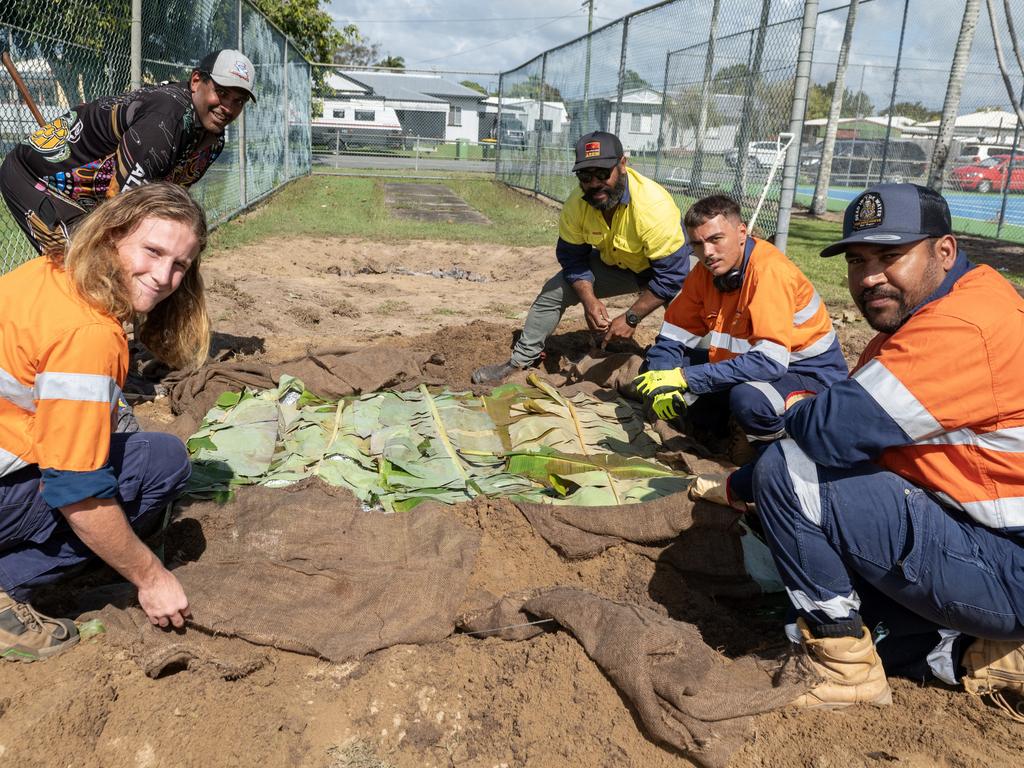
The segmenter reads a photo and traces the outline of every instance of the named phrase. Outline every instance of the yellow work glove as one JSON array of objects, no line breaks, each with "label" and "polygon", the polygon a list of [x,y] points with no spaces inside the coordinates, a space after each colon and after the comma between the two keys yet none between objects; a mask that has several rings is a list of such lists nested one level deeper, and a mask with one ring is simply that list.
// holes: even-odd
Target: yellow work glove
[{"label": "yellow work glove", "polygon": [[670,420],[682,414],[686,406],[683,396],[683,392],[677,389],[655,395],[652,402],[652,410],[661,420]]},{"label": "yellow work glove", "polygon": [[682,395],[688,387],[683,371],[679,368],[664,370],[652,370],[640,375],[633,379],[633,383],[639,393],[646,399],[651,400],[652,409],[659,418],[665,420],[671,419],[681,414],[686,405]]},{"label": "yellow work glove", "polygon": [[689,388],[681,368],[674,368],[665,370],[650,370],[634,378],[632,382],[641,396],[647,399],[652,399],[661,394],[676,391],[681,395]]}]

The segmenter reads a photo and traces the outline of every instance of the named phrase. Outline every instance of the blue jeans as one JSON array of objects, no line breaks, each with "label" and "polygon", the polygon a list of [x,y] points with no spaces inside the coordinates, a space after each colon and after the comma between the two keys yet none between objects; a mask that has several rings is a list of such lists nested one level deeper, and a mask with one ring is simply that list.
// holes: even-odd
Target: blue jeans
[{"label": "blue jeans", "polygon": [[856,583],[865,583],[906,612],[908,623],[955,630],[976,637],[1024,641],[1024,543],[977,523],[963,513],[940,504],[923,489],[871,463],[841,470],[815,464],[791,439],[776,442],[763,453],[755,469],[755,502],[769,545],[794,607],[811,627],[859,622],[862,610]]},{"label": "blue jeans", "polygon": [[[74,533],[61,511],[47,505],[40,494],[40,473],[37,467],[31,466],[0,479],[0,588],[17,600],[27,601],[33,587],[57,581],[68,569],[97,558]],[[178,438],[164,433],[138,432],[130,434],[116,433],[112,435],[109,460],[118,479],[119,489],[117,498],[135,532],[151,531],[158,523],[161,510],[183,489],[191,473],[191,468],[184,445]]]}]

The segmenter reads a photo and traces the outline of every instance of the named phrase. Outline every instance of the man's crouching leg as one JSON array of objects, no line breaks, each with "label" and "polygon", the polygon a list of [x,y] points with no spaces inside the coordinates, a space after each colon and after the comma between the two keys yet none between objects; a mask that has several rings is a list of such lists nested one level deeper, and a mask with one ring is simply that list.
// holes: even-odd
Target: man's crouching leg
[{"label": "man's crouching leg", "polygon": [[861,703],[884,705],[891,703],[891,693],[881,661],[859,613],[860,601],[843,561],[825,530],[825,517],[816,466],[792,440],[783,440],[767,448],[756,465],[754,486],[757,510],[777,566],[791,601],[800,616],[796,624],[787,627],[787,634],[805,655],[812,672],[823,681],[793,703],[802,707],[842,707]]}]

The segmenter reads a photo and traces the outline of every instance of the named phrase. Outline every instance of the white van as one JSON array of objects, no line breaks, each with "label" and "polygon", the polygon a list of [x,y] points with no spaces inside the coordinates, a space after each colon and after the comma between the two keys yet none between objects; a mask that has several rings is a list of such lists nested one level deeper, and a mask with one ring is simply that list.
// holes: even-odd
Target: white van
[{"label": "white van", "polygon": [[363,100],[325,100],[323,102],[323,115],[311,121],[312,139],[315,148],[339,151],[355,148],[400,149],[404,143],[404,133],[396,110],[377,101]]},{"label": "white van", "polygon": [[1013,146],[981,143],[962,144],[959,156],[956,158],[956,162],[961,165],[976,164],[995,155],[1010,155],[1013,150]]}]

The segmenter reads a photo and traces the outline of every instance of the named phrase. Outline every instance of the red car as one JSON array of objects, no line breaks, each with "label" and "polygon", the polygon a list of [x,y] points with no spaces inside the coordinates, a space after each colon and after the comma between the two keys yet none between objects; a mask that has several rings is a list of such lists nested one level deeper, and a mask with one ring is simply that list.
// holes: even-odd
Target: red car
[{"label": "red car", "polygon": [[960,189],[985,193],[995,190],[1001,192],[1007,184],[1010,192],[1024,192],[1024,155],[1019,154],[1014,158],[1012,171],[1008,170],[1010,162],[1010,155],[994,155],[975,164],[955,168],[952,172],[952,176]]}]

